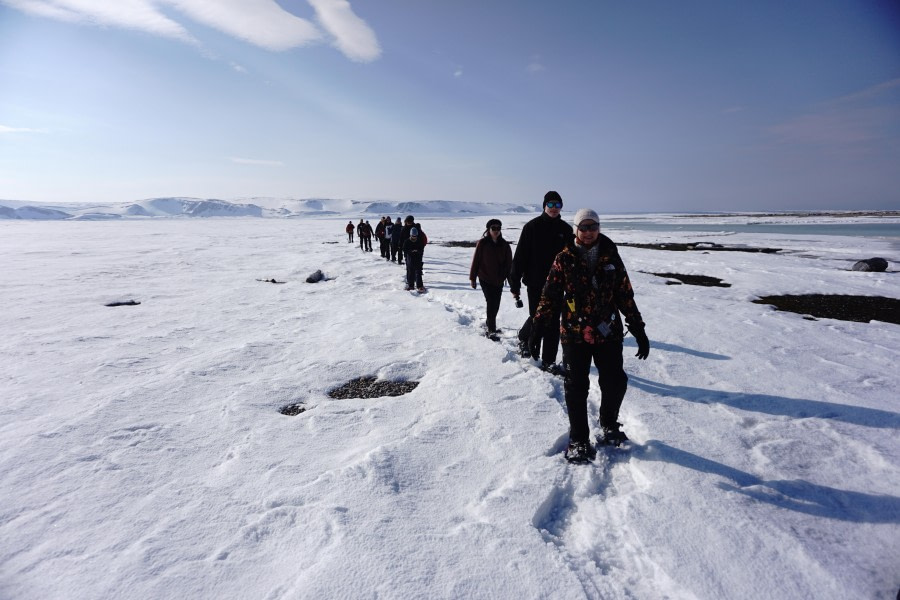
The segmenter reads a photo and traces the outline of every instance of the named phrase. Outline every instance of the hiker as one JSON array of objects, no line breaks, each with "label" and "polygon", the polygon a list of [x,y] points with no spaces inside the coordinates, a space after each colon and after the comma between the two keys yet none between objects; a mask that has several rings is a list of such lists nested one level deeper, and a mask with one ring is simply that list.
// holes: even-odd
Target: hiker
[{"label": "hiker", "polygon": [[591,362],[597,367],[601,398],[599,419],[602,435],[597,436],[598,443],[617,446],[628,439],[617,420],[626,391],[628,378],[623,368],[623,315],[638,346],[637,358],[643,360],[648,357],[650,346],[627,272],[616,246],[608,237],[600,233],[599,216],[592,209],[580,209],[575,213],[576,236],[554,260],[532,323],[530,345],[535,353],[543,331],[551,327],[556,329],[560,323],[558,314],[562,314],[562,342],[565,373],[564,392],[570,427],[569,443],[565,456],[569,461],[580,462],[592,460],[597,452],[590,442],[587,402]]},{"label": "hiker", "polygon": [[385,217],[381,217],[380,221],[375,230],[375,236],[379,243],[380,255],[383,259],[386,255],[389,243],[386,237],[386,222]]},{"label": "hiker", "polygon": [[384,221],[385,225],[384,230],[384,238],[382,242],[382,256],[387,260],[392,260],[391,255],[391,243],[394,225],[390,217],[391,216],[386,216]]},{"label": "hiker", "polygon": [[[419,224],[415,220],[413,215],[407,215],[404,220],[404,224],[400,233],[400,245],[401,251],[405,246],[405,241],[410,237],[410,232],[414,227],[418,232],[421,238],[422,246],[424,252],[424,246],[427,245],[427,237]],[[420,272],[422,270],[423,260],[420,260],[419,268]],[[423,252],[420,257],[423,258]],[[404,250],[404,258],[406,258]]]},{"label": "hiker", "polygon": [[406,290],[409,291],[415,286],[419,293],[425,293],[422,277],[422,260],[424,245],[424,241],[419,231],[416,227],[410,227],[408,237],[403,244],[403,250],[406,257]]},{"label": "hiker", "polygon": [[391,259],[399,264],[403,264],[402,250],[400,246],[400,240],[403,227],[400,217],[397,218],[391,231],[391,239],[390,243]]},{"label": "hiker", "polygon": [[[532,354],[528,342],[531,336],[531,325],[548,273],[556,255],[571,241],[573,234],[572,227],[559,216],[563,205],[561,197],[557,191],[548,191],[544,197],[542,214],[526,223],[521,232],[514,256],[512,271],[509,278],[511,294],[519,301],[522,281],[527,286],[529,317],[519,332],[520,350],[524,358],[530,356],[541,361],[541,368],[556,375],[562,374],[562,369],[556,364],[559,342],[559,333],[556,327],[548,327],[537,346],[541,354]],[[559,318],[559,311],[553,317],[558,324]]]},{"label": "hiker", "polygon": [[496,325],[496,317],[500,306],[504,282],[510,273],[512,262],[512,254],[510,245],[502,236],[502,223],[499,219],[493,218],[487,222],[485,231],[476,246],[471,265],[469,277],[473,289],[477,288],[476,278],[480,284],[487,305],[486,336],[495,341],[499,341],[499,331]]},{"label": "hiker", "polygon": [[348,241],[349,243],[353,243],[354,239],[354,231],[355,227],[352,222],[352,220],[351,220],[346,227],[345,230],[348,235]]},{"label": "hiker", "polygon": [[365,221],[361,218],[359,223],[357,226],[357,234],[359,239],[360,249],[365,252],[365,241],[364,239],[366,227]]}]

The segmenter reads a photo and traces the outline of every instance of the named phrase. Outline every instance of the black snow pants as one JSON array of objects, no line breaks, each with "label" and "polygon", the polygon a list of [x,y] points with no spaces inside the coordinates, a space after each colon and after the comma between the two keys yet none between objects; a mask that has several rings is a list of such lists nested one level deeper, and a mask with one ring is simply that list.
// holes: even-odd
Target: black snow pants
[{"label": "black snow pants", "polygon": [[570,425],[570,441],[587,442],[590,438],[587,400],[590,383],[589,379],[591,362],[596,366],[599,374],[598,380],[601,392],[600,427],[615,425],[627,388],[628,378],[623,368],[623,347],[621,342],[607,341],[599,344],[576,343],[563,345],[563,359],[566,372],[564,386],[566,403]]},{"label": "black snow pants", "polygon": [[496,285],[479,281],[483,294],[485,298],[487,307],[486,314],[486,327],[488,332],[493,332],[497,331],[496,322],[496,317],[499,311],[503,289],[503,285]]}]

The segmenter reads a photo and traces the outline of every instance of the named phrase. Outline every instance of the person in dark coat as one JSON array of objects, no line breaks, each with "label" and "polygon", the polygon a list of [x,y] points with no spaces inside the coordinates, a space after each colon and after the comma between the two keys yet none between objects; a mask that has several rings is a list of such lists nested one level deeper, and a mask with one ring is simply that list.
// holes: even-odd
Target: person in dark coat
[{"label": "person in dark coat", "polygon": [[345,230],[348,235],[348,241],[349,243],[353,243],[354,239],[354,231],[355,227],[351,220],[346,227]]},{"label": "person in dark coat", "polygon": [[360,249],[365,252],[365,242],[364,237],[366,229],[366,225],[364,220],[360,218],[360,221],[356,228],[357,230],[357,235],[359,239]]},{"label": "person in dark coat", "polygon": [[409,229],[407,238],[403,243],[403,250],[406,257],[406,282],[407,280],[406,290],[409,291],[415,287],[419,293],[425,293],[422,277],[422,258],[424,247],[424,243],[416,226]]},{"label": "person in dark coat", "polygon": [[510,245],[502,236],[502,222],[497,219],[490,219],[486,225],[486,229],[476,246],[471,265],[469,278],[473,289],[477,288],[476,279],[480,283],[487,307],[486,330],[486,335],[495,341],[499,340],[496,318],[500,305],[504,283],[510,272],[512,264],[512,254]]},{"label": "person in dark coat", "polygon": [[541,361],[541,368],[555,374],[561,374],[561,369],[555,364],[559,345],[559,335],[556,328],[548,328],[541,339],[540,356],[532,354],[527,342],[531,336],[531,321],[536,311],[543,287],[555,257],[571,240],[573,236],[572,227],[561,219],[562,199],[557,191],[549,191],[544,197],[542,214],[524,225],[515,251],[512,270],[509,280],[511,293],[518,301],[522,282],[527,286],[529,316],[519,333],[520,346],[523,356],[530,356]]},{"label": "person in dark coat", "polygon": [[387,260],[392,260],[391,255],[391,241],[393,233],[394,224],[391,218],[388,216],[385,217],[384,236],[382,251],[382,256]]},{"label": "person in dark coat", "polygon": [[[405,243],[410,236],[410,231],[415,227],[421,237],[423,232],[420,224],[416,222],[413,215],[407,215],[404,220],[404,224],[400,233],[400,242],[399,240],[401,251],[404,247]],[[423,263],[423,259],[420,263],[420,270],[421,270]],[[424,251],[425,242],[423,238],[423,250]],[[403,252],[405,258],[405,252]]]},{"label": "person in dark coat", "polygon": [[397,217],[391,233],[391,260],[399,263],[397,264],[403,264],[402,250],[400,244],[403,227],[400,217]]},{"label": "person in dark coat", "polygon": [[365,251],[372,252],[372,243],[373,229],[368,220],[365,220],[365,229],[366,235],[364,239],[365,241]]},{"label": "person in dark coat", "polygon": [[386,239],[386,230],[385,217],[381,217],[379,222],[375,229],[375,236],[378,241],[380,251],[380,255],[383,259],[387,253],[388,243]]},{"label": "person in dark coat", "polygon": [[650,346],[642,316],[634,300],[634,292],[624,264],[614,243],[599,231],[599,216],[592,209],[581,209],[575,215],[576,237],[554,260],[533,320],[531,344],[537,345],[540,331],[550,327],[561,330],[565,376],[564,391],[570,426],[570,435],[566,458],[577,463],[594,459],[595,451],[590,442],[587,402],[591,362],[597,367],[599,384],[601,392],[600,423],[603,433],[597,440],[602,444],[619,445],[627,439],[617,419],[626,392],[628,379],[623,367],[623,316],[638,345],[637,358],[644,360],[649,355]]}]

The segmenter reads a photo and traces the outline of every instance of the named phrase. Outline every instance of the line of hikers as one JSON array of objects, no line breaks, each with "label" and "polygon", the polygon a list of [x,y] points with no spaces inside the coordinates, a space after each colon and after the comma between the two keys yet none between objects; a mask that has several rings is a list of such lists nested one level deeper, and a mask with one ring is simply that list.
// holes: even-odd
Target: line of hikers
[{"label": "line of hikers", "polygon": [[425,293],[422,276],[424,247],[427,243],[427,236],[411,214],[402,221],[398,216],[394,222],[389,215],[381,218],[374,231],[368,221],[361,218],[355,227],[351,219],[345,229],[348,235],[348,242],[353,243],[354,229],[359,237],[361,250],[371,252],[373,235],[378,241],[381,257],[401,265],[406,264],[406,291],[415,289],[420,293]]},{"label": "line of hikers", "polygon": [[[591,363],[597,367],[601,398],[599,421],[603,433],[597,436],[598,444],[618,446],[628,439],[617,420],[626,391],[628,378],[623,368],[624,319],[638,346],[637,358],[644,360],[649,355],[650,345],[627,272],[614,242],[600,232],[599,215],[592,209],[578,209],[573,220],[575,229],[561,218],[562,198],[555,190],[544,195],[542,214],[524,225],[513,257],[510,245],[502,236],[502,222],[491,218],[475,248],[469,277],[473,289],[480,282],[487,306],[486,335],[497,342],[500,338],[496,324],[504,283],[508,281],[517,306],[522,307],[520,296],[522,282],[527,288],[529,317],[518,332],[519,346],[522,356],[541,360],[541,369],[564,377],[565,398],[570,425],[569,443],[564,456],[571,462],[588,462],[595,457],[596,451],[590,440],[587,403]],[[555,363],[560,342],[563,350],[563,365]]]}]

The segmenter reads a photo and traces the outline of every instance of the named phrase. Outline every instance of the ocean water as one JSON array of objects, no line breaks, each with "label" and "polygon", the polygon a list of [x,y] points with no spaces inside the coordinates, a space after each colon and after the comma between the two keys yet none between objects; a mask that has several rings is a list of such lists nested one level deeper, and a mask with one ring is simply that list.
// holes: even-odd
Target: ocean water
[{"label": "ocean water", "polygon": [[726,224],[722,223],[712,224],[696,224],[658,223],[638,221],[609,221],[603,224],[604,230],[620,230],[657,231],[663,232],[678,231],[718,232],[727,233],[755,233],[799,235],[825,235],[886,238],[894,238],[900,241],[900,223],[794,224]]}]

